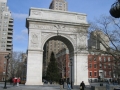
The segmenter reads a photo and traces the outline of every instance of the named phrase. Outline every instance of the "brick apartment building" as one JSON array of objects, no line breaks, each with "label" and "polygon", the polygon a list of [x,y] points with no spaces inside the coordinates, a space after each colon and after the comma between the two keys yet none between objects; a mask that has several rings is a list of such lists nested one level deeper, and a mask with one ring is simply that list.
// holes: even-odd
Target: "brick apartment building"
[{"label": "brick apartment building", "polygon": [[109,80],[115,77],[114,73],[113,72],[113,57],[109,55],[104,55],[106,54],[102,55],[89,54],[88,57],[88,77],[90,81],[92,78],[92,81],[97,81],[99,76],[101,79],[102,80]]},{"label": "brick apartment building", "polygon": [[[4,81],[5,80],[5,74],[6,74],[6,64],[7,64],[7,61],[6,59],[5,56],[7,56],[9,54],[9,52],[0,52],[0,81]],[[8,70],[7,70],[8,72],[7,73],[9,75],[10,74],[10,70],[9,70],[10,68],[9,67],[10,67],[9,64],[8,64]],[[8,63],[10,63],[8,62]]]}]

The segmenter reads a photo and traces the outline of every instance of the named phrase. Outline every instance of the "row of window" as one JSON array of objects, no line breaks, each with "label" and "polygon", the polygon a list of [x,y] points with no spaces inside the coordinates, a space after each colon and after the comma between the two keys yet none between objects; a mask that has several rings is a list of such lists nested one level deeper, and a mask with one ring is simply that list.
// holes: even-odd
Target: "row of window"
[{"label": "row of window", "polygon": [[[95,76],[95,77],[100,75],[97,75],[98,72],[96,71],[93,72],[89,72],[89,77]],[[103,75],[106,76],[111,76],[111,71],[104,71]]]},{"label": "row of window", "polygon": [[[109,63],[108,65],[104,65],[105,70],[107,67],[110,68],[111,68],[111,65]],[[103,65],[101,64],[99,64],[99,68],[102,68]],[[95,68],[97,68],[97,65],[95,63],[93,66]],[[92,68],[92,65],[93,64],[89,64],[89,68]]]},{"label": "row of window", "polygon": [[[110,57],[103,57],[105,58],[99,57],[99,59],[100,63],[103,59],[105,63],[107,60],[108,62],[111,61]],[[96,61],[98,59],[95,57],[91,58],[89,58],[89,61],[93,61],[92,60]]]}]

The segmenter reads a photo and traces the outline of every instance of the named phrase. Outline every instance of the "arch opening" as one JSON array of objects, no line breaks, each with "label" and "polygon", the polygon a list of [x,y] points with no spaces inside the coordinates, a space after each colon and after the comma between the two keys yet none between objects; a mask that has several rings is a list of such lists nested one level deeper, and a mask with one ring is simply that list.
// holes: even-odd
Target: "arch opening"
[{"label": "arch opening", "polygon": [[[61,68],[65,68],[63,69],[64,71],[61,70],[60,74],[60,78],[63,78],[67,81],[71,81],[71,73],[74,74],[73,71],[71,72],[70,64],[70,60],[71,58],[74,59],[74,53],[73,55],[74,49],[74,47],[71,41],[65,37],[60,35],[56,36],[53,36],[49,38],[48,39],[44,44],[43,51],[43,68],[42,75],[43,79],[45,79],[47,75],[46,74],[49,62],[50,62],[50,57],[52,52],[54,52],[54,53],[57,63],[59,63],[58,67]],[[64,67],[59,67],[60,64],[66,64],[66,66],[62,65],[60,65]],[[62,45],[65,45],[64,48]],[[56,51],[54,50],[59,49]],[[63,54],[64,51],[64,56]],[[74,61],[73,59],[72,61]],[[61,45],[61,48],[60,46]],[[67,70],[64,70],[65,69]]]}]

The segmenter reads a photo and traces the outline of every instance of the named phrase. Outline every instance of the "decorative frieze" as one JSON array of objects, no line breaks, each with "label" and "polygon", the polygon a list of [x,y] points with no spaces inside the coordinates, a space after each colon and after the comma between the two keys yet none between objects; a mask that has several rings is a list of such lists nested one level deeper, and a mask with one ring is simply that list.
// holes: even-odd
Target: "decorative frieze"
[{"label": "decorative frieze", "polygon": [[72,27],[68,27],[64,25],[55,24],[53,25],[48,25],[34,24],[30,24],[29,28],[33,29],[46,30],[55,30],[68,31],[75,32],[79,29],[78,28]]}]

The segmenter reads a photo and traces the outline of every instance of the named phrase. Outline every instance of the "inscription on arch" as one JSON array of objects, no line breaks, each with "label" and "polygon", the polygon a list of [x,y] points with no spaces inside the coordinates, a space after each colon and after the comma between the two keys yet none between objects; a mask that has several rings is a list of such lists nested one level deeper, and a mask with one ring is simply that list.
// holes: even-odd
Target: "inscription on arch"
[{"label": "inscription on arch", "polygon": [[55,30],[68,31],[75,32],[79,29],[78,28],[74,27],[68,27],[64,25],[52,24],[54,25],[46,25],[34,24],[30,24],[30,27],[28,28],[32,28],[42,30]]}]

